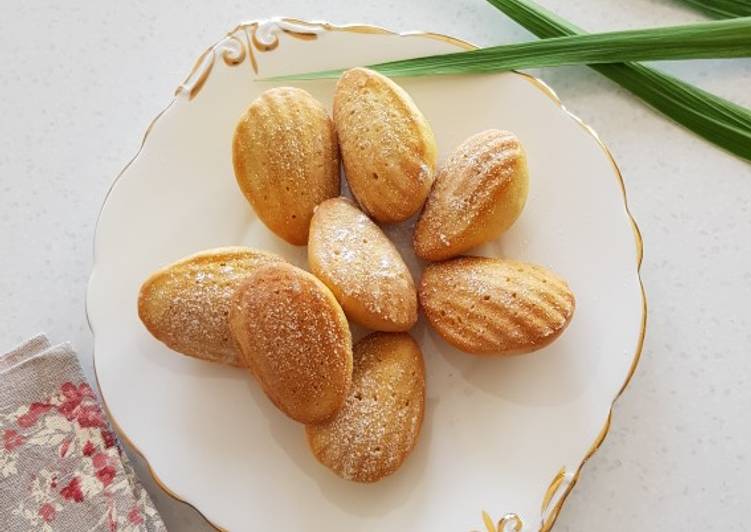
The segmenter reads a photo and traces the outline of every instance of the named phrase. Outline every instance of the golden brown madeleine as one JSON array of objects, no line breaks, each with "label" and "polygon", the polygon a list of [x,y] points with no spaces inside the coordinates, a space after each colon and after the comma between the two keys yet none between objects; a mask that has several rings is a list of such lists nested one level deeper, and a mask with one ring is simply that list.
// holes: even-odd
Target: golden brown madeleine
[{"label": "golden brown madeleine", "polygon": [[330,288],[350,319],[372,329],[386,331],[407,331],[414,325],[417,319],[417,293],[411,274],[398,251],[378,226],[346,198],[341,197],[327,200],[318,206],[312,219],[308,247],[308,258],[311,271]]},{"label": "golden brown madeleine", "polygon": [[511,226],[521,213],[527,198],[529,182],[525,153],[517,137],[508,131],[488,130],[470,137],[455,150],[439,168],[433,188],[416,226],[414,237],[414,247],[417,255],[427,260],[435,261],[448,259],[483,243],[496,238]]},{"label": "golden brown madeleine", "polygon": [[248,277],[238,288],[233,298],[229,317],[231,330],[246,363],[274,404],[291,418],[303,423],[315,423],[327,420],[341,408],[349,388],[352,374],[352,341],[346,317],[330,290],[311,274],[286,263],[280,263],[261,268]]},{"label": "golden brown madeleine", "polygon": [[415,446],[423,421],[425,397],[425,379],[423,358],[419,347],[408,333],[374,333],[359,341],[354,348],[354,364],[352,385],[343,408],[327,423],[306,426],[308,443],[317,460],[343,478],[360,482],[374,482],[396,471]]},{"label": "golden brown madeleine", "polygon": [[273,254],[242,247],[226,247],[207,250],[182,259],[155,272],[141,286],[138,301],[138,313],[141,320],[152,335],[172,349],[190,356],[237,366],[241,365],[238,351],[231,337],[228,324],[228,314],[233,293],[245,277],[263,265],[285,261]]},{"label": "golden brown madeleine", "polygon": [[316,205],[326,199],[340,195],[340,177],[338,147],[333,124],[323,106],[305,90],[289,87],[278,87],[266,91],[251,104],[236,126],[233,142],[233,160],[235,176],[242,191],[259,217],[269,229],[291,244],[304,245],[307,241],[309,223]]},{"label": "golden brown madeleine", "polygon": [[574,295],[564,280],[543,267],[517,261],[476,257],[461,257],[448,261],[429,265],[424,271],[419,288],[420,302],[431,325],[446,341],[462,351],[479,354],[519,354],[533,351],[548,345],[560,335],[569,323],[574,313],[575,303]]},{"label": "golden brown madeleine", "polygon": [[399,86],[385,76],[364,68],[353,68],[342,75],[336,86],[333,114],[349,187],[365,212],[381,223],[402,222],[418,211],[423,204],[433,182],[437,149],[431,128],[408,94]]}]

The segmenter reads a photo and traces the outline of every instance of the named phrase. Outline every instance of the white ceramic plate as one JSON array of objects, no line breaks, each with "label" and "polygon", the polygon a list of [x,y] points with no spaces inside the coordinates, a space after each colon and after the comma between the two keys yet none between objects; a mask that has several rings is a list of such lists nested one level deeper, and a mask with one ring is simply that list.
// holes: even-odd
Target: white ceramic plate
[{"label": "white ceramic plate", "polygon": [[[147,459],[161,485],[196,508],[215,525],[234,530],[276,530],[335,531],[396,530],[464,531],[489,528],[534,530],[550,528],[581,467],[605,436],[612,404],[634,370],[644,332],[645,304],[638,274],[642,245],[627,209],[618,168],[594,132],[565,110],[550,89],[534,78],[518,74],[400,79],[433,126],[442,157],[467,136],[489,127],[513,130],[528,151],[531,189],[525,212],[507,234],[478,253],[528,260],[548,266],[568,279],[577,297],[576,317],[563,336],[548,348],[527,356],[503,359],[476,358],[451,349],[421,322],[412,332],[423,347],[427,368],[427,411],[419,445],[400,471],[379,483],[361,486],[340,479],[318,464],[307,449],[302,427],[277,412],[244,371],[202,362],[174,353],[150,336],[136,317],[138,287],[153,269],[199,250],[224,245],[246,245],[273,251],[304,267],[305,248],[294,248],[272,235],[256,218],[237,187],[231,167],[231,138],[236,120],[250,102],[273,83],[257,81],[258,77],[371,63],[384,60],[456,51],[461,41],[433,34],[398,35],[368,26],[343,27],[285,19],[241,25],[203,55],[167,110],[150,125],[141,150],[116,180],[103,206],[96,232],[95,263],[88,290],[88,313],[95,338],[96,372],[103,397],[121,432]],[[297,82],[330,108],[334,81]],[[419,266],[409,247],[409,227],[389,229],[419,279]]]}]

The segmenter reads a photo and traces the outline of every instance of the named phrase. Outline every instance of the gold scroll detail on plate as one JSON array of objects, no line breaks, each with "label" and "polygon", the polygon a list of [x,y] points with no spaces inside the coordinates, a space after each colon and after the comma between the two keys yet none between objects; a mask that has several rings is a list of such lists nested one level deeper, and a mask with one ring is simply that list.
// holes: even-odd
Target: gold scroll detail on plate
[{"label": "gold scroll detail on plate", "polygon": [[213,45],[199,57],[188,76],[178,87],[175,94],[186,94],[191,101],[200,91],[211,73],[218,56],[222,59],[227,66],[235,67],[245,62],[246,57],[249,57],[250,66],[256,75],[259,71],[258,64],[255,54],[257,52],[265,53],[276,49],[279,45],[279,30],[288,36],[303,40],[315,40],[318,36],[315,31],[307,31],[302,23],[293,27],[274,26],[269,32],[271,39],[267,40],[260,38],[258,34],[261,23],[257,22],[242,23],[228,33],[226,37]]},{"label": "gold scroll detail on plate", "polygon": [[[482,518],[487,532],[522,532],[523,523],[520,517],[514,513],[510,513],[503,515],[497,523],[494,523],[491,517],[486,511],[482,511]],[[471,532],[479,532],[474,530]]]}]

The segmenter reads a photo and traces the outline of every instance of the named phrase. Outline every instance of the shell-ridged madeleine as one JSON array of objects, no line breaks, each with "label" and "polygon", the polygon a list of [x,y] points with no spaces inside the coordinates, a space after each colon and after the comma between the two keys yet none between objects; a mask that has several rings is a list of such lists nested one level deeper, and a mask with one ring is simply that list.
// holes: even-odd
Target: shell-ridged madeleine
[{"label": "shell-ridged madeleine", "polygon": [[285,261],[281,258],[269,253],[241,247],[227,247],[207,250],[182,259],[155,272],[141,286],[138,301],[138,313],[141,320],[152,335],[175,351],[194,357],[236,366],[242,365],[239,354],[230,334],[228,323],[228,314],[233,294],[244,278],[262,266]]},{"label": "shell-ridged madeleine", "polygon": [[235,176],[242,191],[259,217],[270,230],[291,244],[304,245],[307,241],[309,223],[316,205],[324,200],[339,195],[340,186],[339,155],[334,127],[324,107],[307,92],[299,88],[280,87],[267,90],[252,103],[236,126],[233,142],[233,160]]},{"label": "shell-ridged madeleine", "polygon": [[375,482],[397,470],[416,444],[423,420],[425,396],[424,362],[420,348],[407,333],[374,333],[359,341],[354,348],[354,361],[352,385],[344,406],[329,422],[306,427],[307,439],[312,452],[320,462],[341,477],[359,482]]},{"label": "shell-ridged madeleine", "polygon": [[349,187],[363,210],[379,222],[392,223],[406,220],[421,208],[433,182],[437,151],[434,137],[430,126],[409,95],[400,87],[385,76],[364,68],[353,68],[343,73],[336,86],[333,115]]},{"label": "shell-ridged madeleine", "polygon": [[521,213],[527,198],[529,182],[525,152],[517,137],[508,131],[489,130],[474,135],[461,144],[439,167],[434,185],[416,226],[414,237],[414,247],[417,255],[427,260],[436,261],[448,259],[483,243],[496,238],[511,226]]},{"label": "shell-ridged madeleine", "polygon": [[244,361],[274,404],[291,418],[303,423],[319,423],[333,416],[343,404],[350,385],[352,372],[352,342],[348,323],[340,306],[328,288],[312,275],[287,263],[281,263],[262,267],[246,278],[236,291],[231,304],[229,317],[230,329],[239,347]]},{"label": "shell-ridged madeleine", "polygon": [[574,295],[564,280],[543,267],[518,261],[475,257],[461,257],[449,261],[432,264],[424,270],[419,289],[419,298],[429,323],[446,341],[462,351],[478,354],[519,354],[533,351],[548,345],[559,336],[570,322],[575,308]]},{"label": "shell-ridged madeleine", "polygon": [[311,222],[308,247],[308,258],[311,271],[330,288],[350,319],[373,330],[392,331],[404,331],[410,329],[417,321],[417,294],[411,274],[398,251],[379,227],[347,199],[342,197],[326,200],[317,207]]}]

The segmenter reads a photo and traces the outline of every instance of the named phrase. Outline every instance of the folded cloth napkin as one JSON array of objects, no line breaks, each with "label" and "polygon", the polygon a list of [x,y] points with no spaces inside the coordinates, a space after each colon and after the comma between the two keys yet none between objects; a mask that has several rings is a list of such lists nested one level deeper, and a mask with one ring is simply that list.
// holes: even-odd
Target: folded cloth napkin
[{"label": "folded cloth napkin", "polygon": [[39,335],[0,357],[0,530],[7,532],[35,530],[46,531],[162,531],[166,529],[150,498],[136,477],[92,389],[83,376],[76,355],[68,344],[52,346],[44,335]]}]

